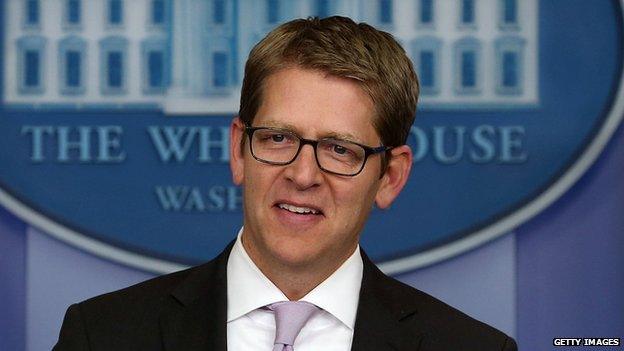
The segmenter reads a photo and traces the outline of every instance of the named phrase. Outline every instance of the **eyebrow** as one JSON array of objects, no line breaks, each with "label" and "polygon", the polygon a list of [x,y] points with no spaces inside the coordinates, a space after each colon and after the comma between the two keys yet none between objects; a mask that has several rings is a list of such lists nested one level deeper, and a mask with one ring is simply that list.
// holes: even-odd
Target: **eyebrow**
[{"label": "eyebrow", "polygon": [[[339,132],[329,131],[331,132],[322,133],[320,139],[327,138],[338,139],[342,140],[355,142],[360,144],[364,144],[364,142],[352,134]],[[287,130],[294,132],[299,135],[302,135],[298,132],[299,128],[291,124],[283,122],[278,122],[269,120],[263,123],[264,126],[269,127]]]}]

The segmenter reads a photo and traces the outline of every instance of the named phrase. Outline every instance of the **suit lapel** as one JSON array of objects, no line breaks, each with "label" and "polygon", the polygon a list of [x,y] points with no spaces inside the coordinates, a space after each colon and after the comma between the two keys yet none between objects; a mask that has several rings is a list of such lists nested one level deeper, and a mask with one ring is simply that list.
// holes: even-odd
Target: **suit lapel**
[{"label": "suit lapel", "polygon": [[352,351],[409,350],[419,350],[425,334],[425,326],[422,319],[418,314],[416,304],[417,302],[409,292],[411,288],[405,286],[401,283],[384,275],[370,260],[362,250],[362,257],[364,265],[363,276],[353,338]]},{"label": "suit lapel", "polygon": [[197,351],[226,351],[227,347],[227,260],[233,245],[233,241],[216,259],[196,268],[172,293],[167,303],[167,307],[161,315],[160,324],[164,349],[172,351],[176,350]]}]

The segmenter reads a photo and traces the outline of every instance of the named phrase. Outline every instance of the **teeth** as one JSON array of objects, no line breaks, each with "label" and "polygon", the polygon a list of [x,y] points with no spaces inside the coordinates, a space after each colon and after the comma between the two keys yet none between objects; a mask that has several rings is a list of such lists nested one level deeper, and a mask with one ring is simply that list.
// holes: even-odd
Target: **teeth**
[{"label": "teeth", "polygon": [[298,207],[293,205],[285,204],[280,204],[277,206],[281,208],[292,212],[302,214],[317,214],[320,212],[318,211],[310,208],[302,207]]}]

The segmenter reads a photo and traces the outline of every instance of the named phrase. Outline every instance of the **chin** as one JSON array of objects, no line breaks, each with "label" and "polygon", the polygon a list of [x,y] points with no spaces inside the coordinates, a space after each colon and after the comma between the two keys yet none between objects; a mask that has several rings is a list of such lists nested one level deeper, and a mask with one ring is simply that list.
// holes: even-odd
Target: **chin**
[{"label": "chin", "polygon": [[303,245],[303,243],[295,244],[297,243],[287,243],[289,244],[276,245],[272,247],[268,247],[274,259],[284,265],[294,267],[303,267],[313,265],[319,261],[321,250],[312,248],[308,245]]}]

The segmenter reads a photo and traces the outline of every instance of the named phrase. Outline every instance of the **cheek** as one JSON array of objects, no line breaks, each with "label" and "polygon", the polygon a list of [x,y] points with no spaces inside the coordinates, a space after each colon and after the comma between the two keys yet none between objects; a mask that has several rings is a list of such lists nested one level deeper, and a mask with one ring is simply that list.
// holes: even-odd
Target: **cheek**
[{"label": "cheek", "polygon": [[336,207],[343,217],[350,220],[340,222],[346,226],[350,223],[353,223],[356,219],[361,218],[366,215],[371,208],[374,197],[374,193],[371,193],[371,190],[365,186],[351,186],[334,192],[334,196]]},{"label": "cheek", "polygon": [[363,220],[367,218],[371,211],[373,207],[374,201],[378,187],[378,184],[372,181],[370,182],[366,182],[357,187],[350,195],[350,200],[352,204],[354,215],[356,215]]},{"label": "cheek", "polygon": [[260,200],[259,196],[261,196],[263,186],[262,185],[262,180],[261,173],[255,171],[252,165],[246,164],[246,171],[244,174],[244,193],[247,204],[252,204],[256,203]]},{"label": "cheek", "polygon": [[251,203],[260,203],[266,199],[271,193],[276,179],[278,179],[279,173],[279,169],[268,165],[261,164],[252,158],[245,161],[245,167],[246,171],[244,175],[245,195],[249,198],[255,199],[249,202]]}]

